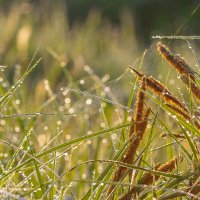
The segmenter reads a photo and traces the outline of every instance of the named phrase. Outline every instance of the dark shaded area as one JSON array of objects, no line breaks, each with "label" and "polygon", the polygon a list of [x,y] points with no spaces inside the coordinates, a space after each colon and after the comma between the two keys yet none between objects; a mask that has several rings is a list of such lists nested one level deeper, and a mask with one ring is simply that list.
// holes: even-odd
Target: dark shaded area
[{"label": "dark shaded area", "polygon": [[[82,1],[76,0],[61,0],[57,1],[49,0],[28,0],[35,6],[35,13],[39,12],[40,14],[43,13],[43,17],[52,14],[49,12],[53,9],[55,4],[61,4],[66,6],[66,12],[68,13],[68,17],[70,25],[74,24],[76,22],[83,22],[87,17],[91,9],[97,9],[101,11],[102,17],[107,19],[115,25],[120,23],[121,12],[128,8],[131,12],[135,22],[136,30],[136,35],[140,41],[145,44],[149,44],[151,40],[151,36],[156,34],[161,35],[173,35],[179,30],[178,34],[182,35],[191,34],[197,35],[200,31],[200,27],[199,25],[200,13],[198,8],[194,14],[192,14],[194,10],[198,7],[199,1],[197,0],[190,1],[186,0],[172,0],[168,1],[152,0],[97,0],[86,0]],[[0,0],[1,8],[8,10],[12,3],[17,1],[6,1]],[[23,0],[19,0],[18,3],[27,2]]]},{"label": "dark shaded area", "polygon": [[[66,3],[67,3],[68,13],[71,24],[76,21],[83,21],[85,20],[90,9],[98,9],[102,11],[102,16],[109,19],[112,23],[116,24],[120,23],[120,17],[122,10],[126,8],[130,9],[135,22],[136,28],[136,33],[138,38],[145,43],[149,43],[152,35],[167,35],[180,34],[197,34],[200,30],[199,24],[200,14],[198,7],[199,1],[178,0],[174,1],[144,0],[138,0],[134,1],[128,0],[104,0],[92,1],[94,0],[79,1],[67,0]],[[197,9],[195,13],[192,14],[195,9]]]}]

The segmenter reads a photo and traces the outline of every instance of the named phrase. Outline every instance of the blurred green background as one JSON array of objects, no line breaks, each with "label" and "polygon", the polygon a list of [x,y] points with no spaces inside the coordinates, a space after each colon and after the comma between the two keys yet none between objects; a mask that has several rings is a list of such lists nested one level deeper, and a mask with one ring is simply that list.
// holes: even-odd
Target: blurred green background
[{"label": "blurred green background", "polygon": [[150,42],[150,39],[153,34],[157,34],[161,35],[163,34],[170,35],[175,33],[178,28],[183,25],[182,29],[179,34],[197,34],[199,31],[198,21],[200,16],[199,12],[197,12],[192,16],[192,12],[198,7],[199,1],[191,0],[192,1],[184,0],[167,1],[153,0],[84,0],[80,1],[76,0],[61,0],[57,1],[49,0],[28,0],[23,0],[13,1],[15,0],[5,1],[1,0],[1,12],[5,11],[7,13],[14,4],[20,7],[25,3],[29,4],[34,12],[30,13],[35,15],[31,17],[36,17],[36,15],[42,19],[48,19],[52,14],[53,10],[60,4],[63,10],[61,11],[66,12],[67,19],[71,28],[75,22],[76,23],[80,22],[82,23],[86,21],[91,10],[100,12],[102,18],[106,19],[114,25],[121,25],[123,12],[129,11],[131,13],[130,16],[134,22],[136,33],[137,38],[144,44]]},{"label": "blurred green background", "polygon": [[[154,46],[156,40],[151,39],[153,35],[198,35],[200,29],[199,24],[200,15],[199,8],[199,1],[189,1],[185,0],[179,1],[137,0],[133,1],[127,0],[86,0],[82,1],[74,0],[61,0],[57,1],[49,0],[28,1],[23,0],[13,1],[4,1],[0,0],[0,64],[8,66],[5,73],[10,83],[14,82],[16,66],[21,66],[22,73],[26,68],[33,57],[38,48],[37,57],[43,57],[39,67],[33,72],[29,78],[32,86],[39,81],[45,78],[48,79],[52,87],[56,88],[63,84],[69,84],[69,75],[76,80],[85,75],[84,67],[89,65],[100,78],[108,73],[111,80],[115,79],[125,72],[127,66],[132,65],[138,68],[138,59],[140,59],[145,48],[149,49],[144,61],[144,68],[152,74],[158,74],[163,70],[158,68],[159,59]],[[175,53],[187,52],[182,56],[187,56],[188,45],[184,40],[180,43],[174,40],[170,42],[170,46],[175,47],[179,50]],[[198,55],[198,43],[196,40],[192,45]],[[194,56],[190,58],[194,62]],[[154,66],[150,69],[149,70],[149,66]]]}]

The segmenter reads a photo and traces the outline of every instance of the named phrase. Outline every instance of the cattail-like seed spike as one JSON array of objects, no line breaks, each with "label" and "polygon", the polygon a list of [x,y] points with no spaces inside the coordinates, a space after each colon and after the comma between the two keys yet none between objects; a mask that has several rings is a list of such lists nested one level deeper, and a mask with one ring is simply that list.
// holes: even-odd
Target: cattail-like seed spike
[{"label": "cattail-like seed spike", "polygon": [[148,82],[151,82],[155,84],[155,85],[159,87],[162,92],[170,93],[168,89],[161,83],[157,80],[155,79],[151,76],[149,77],[150,81]]},{"label": "cattail-like seed spike", "polygon": [[129,137],[130,139],[133,138],[134,130],[135,126],[134,122],[134,118],[132,116],[131,121],[131,125],[129,129]]},{"label": "cattail-like seed spike", "polygon": [[186,120],[189,121],[193,121],[195,126],[196,126],[197,129],[200,129],[200,125],[198,121],[195,119],[193,119],[187,114],[178,108],[172,105],[168,104],[165,104],[174,111],[180,116]]},{"label": "cattail-like seed spike", "polygon": [[153,91],[158,93],[156,94],[163,98],[167,102],[169,102],[180,109],[186,111],[184,112],[188,113],[188,111],[184,104],[182,103],[175,97],[171,93],[165,86],[158,81],[152,77],[149,77],[149,88],[153,90],[155,90]]},{"label": "cattail-like seed spike", "polygon": [[198,129],[200,130],[200,124],[199,123],[195,118],[194,123],[194,124],[197,128]]},{"label": "cattail-like seed spike", "polygon": [[200,183],[196,184],[198,185],[194,185],[187,188],[186,191],[192,194],[196,195],[200,193]]},{"label": "cattail-like seed spike", "polygon": [[148,123],[148,119],[151,112],[151,108],[148,108],[145,113],[144,116],[143,121],[141,121],[138,125],[138,129],[136,133],[136,137],[138,137],[141,141],[142,139],[144,134]]},{"label": "cattail-like seed spike", "polygon": [[[133,186],[130,190],[130,191],[123,195],[119,200],[127,200],[131,199],[133,195],[142,190],[142,188],[140,188]],[[138,184],[143,184],[148,185],[152,184],[154,179],[154,175],[151,173],[145,173],[142,178],[139,182]],[[156,164],[155,168],[154,166],[155,170],[159,169],[157,168],[160,167],[161,163],[157,163],[159,164]]]},{"label": "cattail-like seed spike", "polygon": [[[173,95],[171,93],[165,86],[158,81],[152,77],[146,77],[144,74],[142,77],[145,77],[146,81],[146,87],[153,92],[163,99],[166,102],[171,104],[175,106],[186,113],[189,114],[188,110],[184,104],[182,103]],[[132,67],[131,70],[133,70],[140,80],[141,80],[141,74],[134,69],[134,71]]]},{"label": "cattail-like seed spike", "polygon": [[[127,150],[125,153],[125,154],[121,161],[122,162],[130,164],[133,162],[134,157],[136,153],[136,151],[142,139],[148,123],[148,118],[150,114],[151,110],[152,109],[148,108],[145,113],[143,119],[139,125],[140,130],[137,131],[139,132],[136,132],[134,137],[131,141]],[[119,166],[114,175],[113,180],[115,182],[120,181],[122,180],[129,170],[125,167],[121,166]],[[111,185],[107,193],[108,195],[113,192],[115,186]]]},{"label": "cattail-like seed spike", "polygon": [[189,120],[190,122],[191,118],[188,114],[187,114],[175,106],[170,104],[164,104],[168,106],[166,107],[168,107],[174,111],[177,113],[175,114],[177,114],[186,120]]},{"label": "cattail-like seed spike", "polygon": [[140,124],[143,122],[141,122],[143,118],[144,113],[145,99],[146,82],[146,78],[144,77],[143,76],[141,83],[140,82],[140,87],[137,95],[136,106],[135,117],[134,122],[135,120],[135,133],[137,133],[140,129]]},{"label": "cattail-like seed spike", "polygon": [[136,75],[140,78],[144,77],[145,75],[139,72],[130,66],[128,67],[132,70],[131,71],[135,72]]},{"label": "cattail-like seed spike", "polygon": [[191,89],[192,94],[193,94],[198,101],[200,101],[200,87],[194,82],[187,77],[188,76],[183,75],[182,74],[181,79],[186,86],[190,89]]},{"label": "cattail-like seed spike", "polygon": [[172,53],[165,45],[160,42],[158,42],[157,45],[157,49],[160,53],[171,66],[176,69],[177,72],[181,75],[185,75],[189,77],[194,81],[195,81],[195,75],[194,71],[184,59],[179,56]]},{"label": "cattail-like seed spike", "polygon": [[173,159],[162,165],[158,168],[158,171],[165,172],[169,172],[173,170],[173,168],[174,170],[177,162],[177,158],[173,158]]},{"label": "cattail-like seed spike", "polygon": [[181,103],[176,97],[171,94],[167,93],[164,93],[163,96],[165,101],[169,103],[170,103],[178,108],[184,112],[186,112],[188,114],[189,113],[187,108],[186,108],[185,104]]},{"label": "cattail-like seed spike", "polygon": [[[176,134],[173,134],[174,137],[182,139],[185,139],[185,136],[180,134],[174,133]],[[165,137],[169,135],[165,133],[164,133],[160,135],[162,136],[160,137]]]},{"label": "cattail-like seed spike", "polygon": [[138,122],[136,121],[141,121],[143,117],[144,109],[145,94],[146,86],[146,82],[144,77],[141,82],[141,84],[137,95],[136,106],[135,121]]}]

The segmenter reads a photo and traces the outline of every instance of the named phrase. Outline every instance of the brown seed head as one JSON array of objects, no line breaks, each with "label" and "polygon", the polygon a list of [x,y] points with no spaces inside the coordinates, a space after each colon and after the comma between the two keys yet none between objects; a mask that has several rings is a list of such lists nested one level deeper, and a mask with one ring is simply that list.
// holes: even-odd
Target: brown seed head
[{"label": "brown seed head", "polygon": [[183,75],[182,74],[181,79],[186,86],[190,89],[191,89],[192,94],[193,94],[198,101],[200,101],[200,88],[194,81],[190,80],[187,76]]},{"label": "brown seed head", "polygon": [[134,119],[132,116],[131,121],[131,125],[129,129],[129,135],[130,141],[132,137],[133,139],[134,130],[135,128]]},{"label": "brown seed head", "polygon": [[[176,164],[177,160],[177,158],[175,158],[162,165],[159,162],[155,167],[155,168],[157,171],[166,172],[170,172],[175,169]],[[152,173],[145,173],[144,175],[138,183],[139,184],[148,185],[152,184],[154,180],[158,180],[160,176],[156,175],[155,175]],[[134,186],[129,191],[120,198],[118,199],[121,200],[131,200],[133,196],[137,193],[141,192],[144,189],[142,188],[138,188]]]},{"label": "brown seed head", "polygon": [[185,60],[181,57],[172,53],[165,45],[160,42],[158,42],[157,45],[157,49],[160,53],[170,65],[171,66],[176,69],[177,72],[181,75],[185,75],[189,77],[194,81],[195,81],[195,75],[193,70]]},{"label": "brown seed head", "polygon": [[135,121],[135,122],[140,121],[142,120],[144,111],[144,104],[145,98],[146,82],[145,77],[143,77],[141,82],[139,90],[137,95],[136,106]]},{"label": "brown seed head", "polygon": [[141,122],[143,118],[144,113],[145,99],[146,82],[146,78],[144,77],[143,76],[141,83],[140,82],[140,86],[137,96],[136,105],[135,120],[134,118],[135,125],[134,123],[135,127],[135,133],[137,133],[139,131]]},{"label": "brown seed head", "polygon": [[[138,183],[139,184],[148,185],[152,184],[154,179],[154,175],[151,173],[145,173],[141,179]],[[120,198],[119,200],[127,200],[131,199],[133,195],[134,195],[142,190],[142,188],[139,188],[134,186],[129,190],[131,191],[129,191]],[[155,169],[156,171],[161,164],[159,163],[155,166]]]},{"label": "brown seed head", "polygon": [[198,185],[194,185],[187,188],[186,191],[192,194],[197,195],[199,192],[200,194],[200,183],[196,184]]},{"label": "brown seed head", "polygon": [[[184,139],[185,139],[185,136],[180,134],[174,133],[173,136],[177,138]],[[165,133],[164,133],[160,135],[162,136],[160,137],[165,137],[169,135]]]},{"label": "brown seed head", "polygon": [[186,120],[190,121],[192,119],[190,117],[185,111],[181,110],[175,106],[170,104],[166,104],[167,106],[168,107],[174,111],[180,116]]},{"label": "brown seed head", "polygon": [[165,86],[158,81],[152,77],[147,77],[144,75],[141,76],[141,73],[137,72],[136,70],[131,68],[131,71],[132,69],[141,81],[141,77],[145,77],[146,81],[146,87],[153,92],[163,99],[166,102],[175,106],[181,110],[188,114],[189,113],[185,105],[178,100]]},{"label": "brown seed head", "polygon": [[158,171],[165,172],[170,172],[175,169],[176,164],[177,160],[177,158],[173,158],[173,159],[162,165],[158,168]]},{"label": "brown seed head", "polygon": [[[130,141],[129,146],[126,152],[125,153],[124,157],[122,158],[121,162],[131,164],[133,161],[138,147],[142,139],[148,123],[148,118],[150,114],[151,110],[152,109],[148,108],[145,113],[143,117],[143,120],[138,123],[138,131],[136,132],[134,137]],[[119,166],[114,175],[113,180],[114,182],[121,181],[125,176],[129,170],[125,167],[121,166]],[[111,185],[107,193],[109,195],[114,190],[114,186],[112,185]]]}]

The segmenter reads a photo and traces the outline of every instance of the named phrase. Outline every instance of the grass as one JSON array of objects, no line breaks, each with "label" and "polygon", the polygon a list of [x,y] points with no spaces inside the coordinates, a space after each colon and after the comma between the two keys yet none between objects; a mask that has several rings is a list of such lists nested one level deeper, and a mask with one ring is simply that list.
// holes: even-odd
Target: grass
[{"label": "grass", "polygon": [[[188,41],[180,43],[172,41],[168,46],[175,52],[185,56],[190,64],[177,55],[172,53],[166,46],[159,46],[165,48],[159,53],[155,44],[144,51],[135,39],[134,26],[130,19],[128,11],[123,13],[120,27],[114,27],[103,19],[98,12],[91,12],[84,24],[69,26],[62,6],[56,3],[48,20],[40,16],[30,17],[34,10],[31,4],[24,3],[20,8],[18,4],[11,6],[7,14],[3,12],[0,19],[2,39],[0,46],[1,69],[0,76],[0,90],[1,94],[0,103],[1,112],[0,119],[0,145],[1,151],[0,172],[0,195],[1,199],[88,199],[171,199],[198,199],[200,189],[199,182],[199,116],[198,112],[199,96],[198,63],[196,59],[198,52],[194,43],[188,45]],[[135,75],[133,71],[143,74],[142,78]],[[181,70],[175,69],[181,65]],[[168,54],[160,56],[163,52]],[[191,65],[193,70],[188,70]],[[162,78],[167,74],[167,79]]]}]

